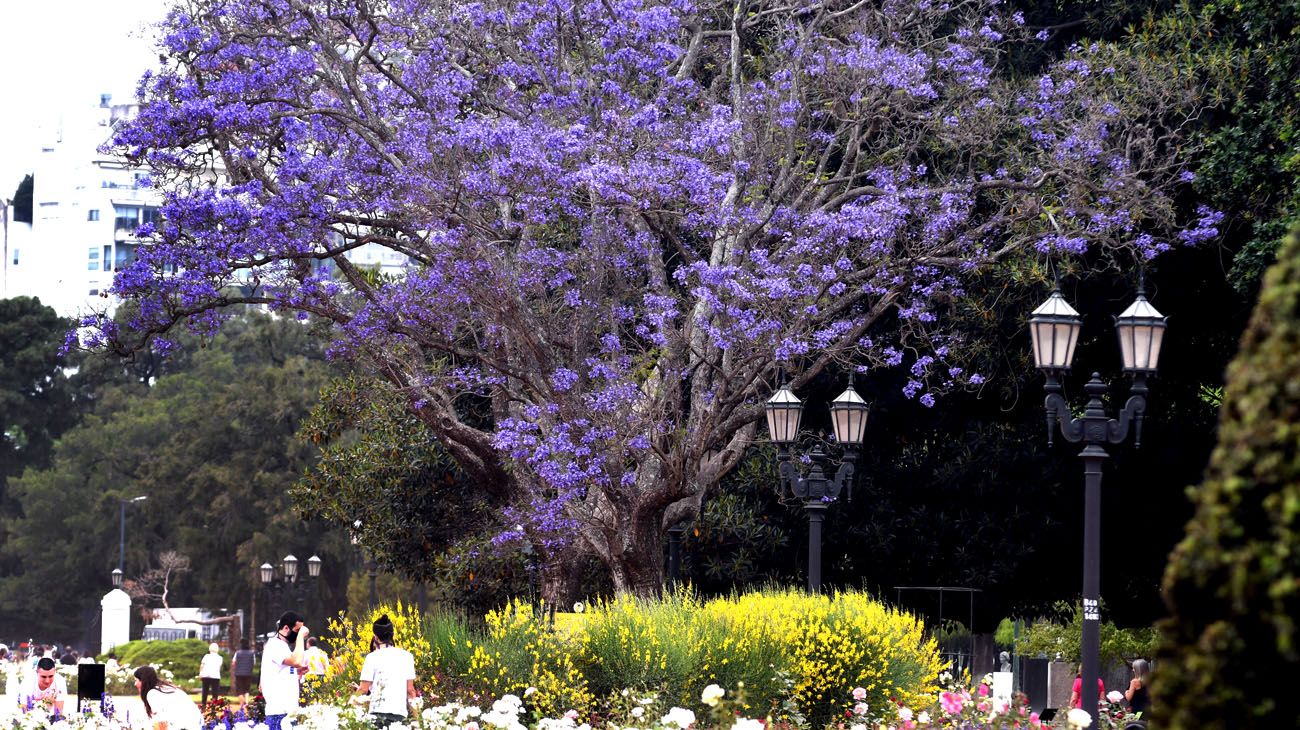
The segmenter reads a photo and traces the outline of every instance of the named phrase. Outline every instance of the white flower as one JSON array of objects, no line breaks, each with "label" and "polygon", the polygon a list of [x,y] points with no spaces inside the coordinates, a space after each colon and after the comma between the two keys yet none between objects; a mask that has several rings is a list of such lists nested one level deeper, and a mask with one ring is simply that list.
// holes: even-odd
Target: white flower
[{"label": "white flower", "polygon": [[913,717],[913,713],[911,709],[906,707],[899,707],[898,711],[898,715],[899,719],[905,722],[910,721]]},{"label": "white flower", "polygon": [[706,705],[711,706],[716,706],[725,694],[725,690],[715,683],[706,686],[701,695],[701,702]]},{"label": "white flower", "polygon": [[645,711],[643,707],[637,707],[632,708],[631,712],[631,716],[635,718],[640,718],[644,716]]},{"label": "white flower", "polygon": [[1111,690],[1106,696],[1108,701],[1113,704],[1117,704],[1121,702],[1124,698],[1124,694],[1116,690]]},{"label": "white flower", "polygon": [[1067,721],[1071,728],[1081,729],[1089,727],[1092,723],[1092,718],[1089,713],[1079,708],[1072,708],[1067,714]]},{"label": "white flower", "polygon": [[731,730],[765,730],[765,726],[761,720],[745,718],[737,718]]},{"label": "white flower", "polygon": [[530,697],[535,694],[537,691],[536,687],[530,686],[524,690],[523,696],[526,698]]},{"label": "white flower", "polygon": [[564,717],[569,720],[576,720],[580,714],[574,709],[570,709],[564,713]]},{"label": "white flower", "polygon": [[586,606],[580,601],[574,603],[573,610],[574,612],[580,614],[584,612]]},{"label": "white flower", "polygon": [[850,730],[867,730],[867,726],[864,724],[855,724],[850,726]]},{"label": "white flower", "polygon": [[868,704],[859,702],[854,706],[853,711],[854,714],[860,716],[866,716],[868,709]]},{"label": "white flower", "polygon": [[480,727],[478,723],[474,721],[470,721],[464,725],[464,730],[480,730]]},{"label": "white flower", "polygon": [[930,723],[930,717],[927,711],[923,711],[918,714],[916,719],[918,723],[924,725]]},{"label": "white flower", "polygon": [[695,714],[691,710],[678,707],[673,707],[661,718],[660,723],[664,725],[674,725],[682,730],[686,729],[696,721]]}]

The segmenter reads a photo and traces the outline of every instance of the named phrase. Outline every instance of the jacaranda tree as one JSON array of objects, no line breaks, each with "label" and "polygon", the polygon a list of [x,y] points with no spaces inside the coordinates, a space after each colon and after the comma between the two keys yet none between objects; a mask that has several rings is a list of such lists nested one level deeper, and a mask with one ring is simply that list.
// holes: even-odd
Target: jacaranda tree
[{"label": "jacaranda tree", "polygon": [[[959,334],[945,324],[945,310],[963,296],[963,275],[1012,256],[1096,254],[1124,263],[1213,235],[1218,216],[1204,209],[1180,221],[1173,192],[1193,176],[1177,158],[1183,130],[1196,116],[1196,88],[1107,44],[1076,48],[1043,74],[1023,79],[1000,65],[1011,44],[1038,42],[995,0],[775,1],[643,0],[187,0],[173,9],[163,27],[163,67],[142,81],[142,113],[116,133],[116,143],[166,194],[163,223],[143,229],[155,242],[118,275],[115,292],[140,304],[131,332],[102,319],[92,343],[127,350],[182,321],[200,329],[216,327],[226,306],[251,302],[332,322],[336,355],[363,358],[396,386],[470,479],[501,505],[502,540],[526,539],[546,557],[546,594],[560,600],[572,586],[570,550],[589,550],[606,563],[618,590],[646,593],[659,588],[662,527],[691,512],[752,443],[762,404],[783,368],[796,388],[827,368],[902,367],[911,372],[904,392],[929,407],[939,392],[980,379],[961,368]],[[348,262],[346,252],[371,242],[407,258],[406,275],[387,278]],[[491,417],[476,423],[462,417],[467,398],[484,404]]]}]

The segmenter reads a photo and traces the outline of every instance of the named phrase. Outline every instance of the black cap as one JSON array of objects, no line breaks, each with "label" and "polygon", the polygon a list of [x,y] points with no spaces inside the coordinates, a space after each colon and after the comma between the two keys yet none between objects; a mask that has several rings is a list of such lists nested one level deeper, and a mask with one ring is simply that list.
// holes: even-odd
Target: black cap
[{"label": "black cap", "polygon": [[293,627],[299,622],[303,621],[303,618],[293,611],[286,611],[279,619],[277,625],[279,627]]}]

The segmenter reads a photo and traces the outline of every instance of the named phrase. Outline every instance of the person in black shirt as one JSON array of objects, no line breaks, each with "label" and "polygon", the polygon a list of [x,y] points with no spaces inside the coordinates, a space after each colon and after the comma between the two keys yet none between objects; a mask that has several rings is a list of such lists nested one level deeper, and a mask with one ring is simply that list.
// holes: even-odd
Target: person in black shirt
[{"label": "person in black shirt", "polygon": [[1148,662],[1142,659],[1137,659],[1132,664],[1133,677],[1128,688],[1125,692],[1125,697],[1132,712],[1141,713],[1145,716],[1150,710],[1151,702],[1148,684],[1150,669]]},{"label": "person in black shirt", "polygon": [[247,704],[247,696],[250,690],[253,671],[256,661],[256,653],[249,648],[249,642],[246,638],[240,641],[240,649],[233,654],[231,661],[232,693],[241,696],[242,703]]}]

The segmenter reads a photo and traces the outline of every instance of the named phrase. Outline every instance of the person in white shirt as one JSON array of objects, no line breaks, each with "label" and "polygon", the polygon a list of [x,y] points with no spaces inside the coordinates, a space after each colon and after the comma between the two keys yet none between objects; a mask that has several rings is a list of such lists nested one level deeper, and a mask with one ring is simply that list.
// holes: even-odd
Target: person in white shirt
[{"label": "person in white shirt", "polygon": [[356,696],[369,695],[369,705],[370,715],[377,728],[385,728],[395,723],[402,723],[407,717],[407,703],[417,697],[414,685],[415,675],[413,655],[409,652],[394,646],[394,626],[387,615],[383,615],[372,626],[376,648],[368,654],[364,660]]},{"label": "person in white shirt", "polygon": [[220,695],[221,673],[223,662],[217,643],[210,643],[208,653],[200,660],[199,677],[202,685],[201,704],[207,705],[209,693],[214,699]]},{"label": "person in white shirt", "polygon": [[55,661],[48,657],[43,657],[37,663],[35,675],[28,681],[20,692],[20,696],[38,705],[43,705],[50,711],[64,714],[68,692],[65,679],[58,674]]},{"label": "person in white shirt", "polygon": [[266,723],[268,730],[280,730],[280,724],[288,713],[297,711],[299,704],[299,673],[305,668],[304,645],[309,632],[301,617],[289,610],[280,617],[276,635],[269,640],[264,648],[261,666],[260,685],[265,702]]},{"label": "person in white shirt", "polygon": [[152,730],[201,730],[203,722],[199,708],[183,690],[159,678],[155,669],[150,666],[144,666],[134,670],[135,685],[140,694],[146,713],[150,719]]}]

